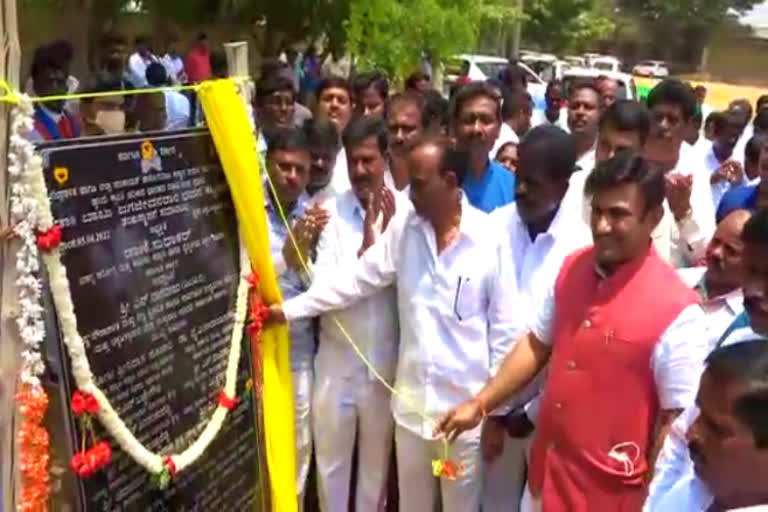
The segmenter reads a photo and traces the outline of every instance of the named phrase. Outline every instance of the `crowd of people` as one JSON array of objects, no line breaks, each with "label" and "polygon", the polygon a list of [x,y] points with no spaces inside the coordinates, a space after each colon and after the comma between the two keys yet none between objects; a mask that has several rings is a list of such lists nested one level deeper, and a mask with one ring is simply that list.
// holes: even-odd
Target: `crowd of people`
[{"label": "crowd of people", "polygon": [[[439,501],[443,511],[668,511],[699,512],[768,506],[768,195],[760,180],[768,178],[768,96],[754,105],[736,98],[724,111],[704,114],[705,91],[673,78],[658,83],[644,102],[617,99],[618,85],[609,79],[548,84],[545,110],[535,113],[523,71],[512,62],[497,79],[460,85],[447,100],[430,86],[430,74],[418,71],[394,94],[385,75],[376,71],[343,76],[323,72],[317,64],[297,65],[295,56],[264,63],[257,83],[254,103],[257,148],[263,167],[270,250],[285,303],[270,306],[269,322],[289,322],[295,410],[298,502],[302,505],[314,452],[320,508],[326,512],[383,510],[392,460],[396,461],[399,510],[429,512]],[[77,107],[83,126],[64,104],[43,103],[37,126],[41,139],[72,137],[97,129],[114,134],[130,116],[140,130],[154,130],[172,123],[168,97],[143,95],[82,101]],[[127,60],[106,59],[107,86],[142,87],[202,80],[214,74],[204,37],[184,60],[175,51],[157,59],[142,39]],[[36,55],[31,84],[38,95],[59,93],[69,87],[68,71],[55,45]],[[446,459],[444,440],[450,442],[448,457],[459,469],[452,479],[433,475],[433,461]],[[313,103],[301,104],[308,75]]]}]

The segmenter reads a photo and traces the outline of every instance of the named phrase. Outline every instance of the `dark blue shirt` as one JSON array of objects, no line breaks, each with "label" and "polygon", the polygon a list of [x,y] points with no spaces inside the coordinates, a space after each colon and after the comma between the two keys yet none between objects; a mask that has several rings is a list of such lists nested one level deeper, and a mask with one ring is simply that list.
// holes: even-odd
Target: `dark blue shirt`
[{"label": "dark blue shirt", "polygon": [[745,185],[729,189],[722,198],[717,211],[716,220],[718,223],[730,213],[736,210],[742,209],[754,212],[757,210],[758,183],[754,185]]},{"label": "dark blue shirt", "polygon": [[497,162],[489,160],[482,176],[479,180],[468,170],[464,179],[463,188],[469,202],[473,206],[485,212],[489,213],[498,208],[514,202],[515,176]]}]

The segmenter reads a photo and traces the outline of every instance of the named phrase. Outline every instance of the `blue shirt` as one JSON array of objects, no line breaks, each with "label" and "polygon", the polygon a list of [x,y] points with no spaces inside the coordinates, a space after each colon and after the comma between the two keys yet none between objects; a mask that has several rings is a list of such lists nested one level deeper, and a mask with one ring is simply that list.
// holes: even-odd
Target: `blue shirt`
[{"label": "blue shirt", "polygon": [[481,179],[476,178],[470,171],[466,173],[462,187],[470,204],[479,210],[489,213],[498,208],[514,202],[515,176],[498,163],[489,159]]},{"label": "blue shirt", "polygon": [[[268,191],[270,185],[266,184],[264,193],[270,251],[271,257],[277,277],[278,284],[284,300],[300,295],[308,289],[309,281],[297,272],[288,268],[282,254],[282,249],[288,237],[288,230],[279,214]],[[311,318],[291,322],[289,328],[291,340],[290,356],[291,370],[295,371],[305,368],[311,367],[314,354],[314,332]],[[285,211],[288,222],[292,223],[302,215],[309,201],[306,195],[302,194],[292,211]]]},{"label": "blue shirt", "polygon": [[745,185],[729,189],[722,198],[717,210],[716,219],[718,223],[730,213],[736,210],[743,209],[756,212],[757,208],[757,202],[758,184],[753,185]]}]

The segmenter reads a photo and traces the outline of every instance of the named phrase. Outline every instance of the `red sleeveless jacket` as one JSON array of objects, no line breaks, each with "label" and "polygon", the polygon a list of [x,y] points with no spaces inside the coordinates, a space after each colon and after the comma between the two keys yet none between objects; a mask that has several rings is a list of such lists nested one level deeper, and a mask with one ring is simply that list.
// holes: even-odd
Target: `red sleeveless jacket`
[{"label": "red sleeveless jacket", "polygon": [[552,351],[536,436],[532,449],[529,485],[534,496],[541,496],[544,511],[597,512],[640,511],[645,496],[644,477],[649,469],[646,455],[651,443],[658,412],[657,392],[651,365],[653,351],[662,334],[684,309],[698,301],[696,294],[681,281],[674,270],[651,247],[644,256],[619,268],[613,275],[601,280],[596,272],[593,248],[584,249],[569,256],[564,263],[555,284],[555,310]]}]

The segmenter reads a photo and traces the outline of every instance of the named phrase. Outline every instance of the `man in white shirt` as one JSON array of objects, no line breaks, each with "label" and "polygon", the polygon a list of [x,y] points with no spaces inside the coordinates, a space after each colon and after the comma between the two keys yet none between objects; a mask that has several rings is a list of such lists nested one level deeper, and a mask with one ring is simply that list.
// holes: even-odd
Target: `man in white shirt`
[{"label": "man in white shirt", "polygon": [[682,477],[652,507],[647,505],[645,509],[651,512],[679,511],[684,512],[745,511],[765,512],[768,508],[768,425],[764,419],[768,401],[768,339],[748,339],[741,342],[717,348],[707,359],[707,368],[702,376],[696,402],[700,413],[686,433],[687,453],[692,461],[693,470]]},{"label": "man in white shirt", "polygon": [[[317,96],[317,102],[315,110],[315,117],[326,118],[335,123],[339,134],[342,134],[351,117],[352,111],[352,99],[353,95],[351,86],[346,79],[336,76],[330,76],[321,81],[316,92]],[[347,170],[347,159],[343,146],[337,157],[331,180],[331,186],[334,196],[345,192],[351,188]]]},{"label": "man in white shirt", "polygon": [[[575,165],[576,153],[572,138],[557,126],[541,125],[530,132],[519,146],[520,165],[517,172],[516,191],[516,202],[492,212],[492,218],[499,222],[500,232],[506,234],[515,265],[516,277],[522,298],[520,316],[524,318],[534,317],[548,290],[552,287],[566,255],[591,244],[591,234],[580,218],[570,215],[567,209],[560,207],[568,189],[568,181]],[[530,433],[533,418],[526,416],[529,401],[538,394],[543,378],[543,373],[508,405],[513,411],[505,418],[501,416],[489,416],[483,427],[483,449],[488,467],[482,506],[484,512],[505,512],[519,507],[525,480],[526,454],[531,435],[506,440],[507,422],[526,423]]]},{"label": "man in white shirt", "polygon": [[710,177],[713,204],[716,210],[724,194],[733,186],[745,184],[743,154],[735,154],[734,150],[739,139],[742,127],[740,115],[731,111],[726,111],[714,121],[714,139],[704,152],[704,165]]},{"label": "man in white shirt", "polygon": [[744,245],[740,238],[745,223],[751,218],[752,214],[746,210],[735,210],[719,223],[714,235],[707,248],[705,257],[706,267],[678,269],[678,273],[685,283],[698,292],[702,300],[701,306],[707,317],[706,325],[711,346],[713,348],[724,331],[743,310],[741,285],[744,271],[743,258]]},{"label": "man in white shirt", "polygon": [[[358,454],[355,503],[355,510],[380,510],[389,466],[394,425],[391,415],[387,413],[391,397],[388,389],[374,375],[379,374],[390,386],[394,378],[399,337],[396,290],[391,286],[343,310],[320,317],[319,346],[315,361],[315,376],[313,406],[313,425],[321,510],[330,512],[346,510],[348,505],[354,445],[357,438]],[[330,205],[331,219],[320,237],[313,273],[320,280],[342,268],[354,268],[360,254],[384,232],[395,214],[403,218],[408,212],[407,198],[385,188],[384,177],[386,170],[386,131],[382,120],[359,118],[350,122],[343,135],[352,189],[338,196]],[[374,368],[367,368],[357,355],[339,325],[343,327]]]},{"label": "man in white shirt", "polygon": [[[656,450],[675,416],[693,402],[706,348],[701,322],[704,318],[695,295],[657,255],[649,243],[652,230],[662,216],[663,176],[634,154],[621,153],[594,169],[586,185],[592,197],[592,229],[595,245],[567,257],[553,287],[540,307],[530,331],[519,339],[497,373],[477,395],[443,417],[437,430],[450,438],[479,424],[487,411],[499,406],[523,389],[545,365],[549,365],[530,461],[527,487],[522,510],[565,510],[577,512],[639,509],[645,497],[645,481]],[[658,293],[658,283],[664,282],[664,293]]]},{"label": "man in white shirt", "polygon": [[424,100],[423,96],[413,92],[405,92],[393,96],[389,99],[388,110],[385,122],[387,123],[388,143],[389,169],[388,175],[391,180],[389,186],[398,190],[403,190],[407,187],[409,178],[407,159],[409,144],[418,138],[424,132]]},{"label": "man in white shirt", "polygon": [[159,62],[159,59],[151,52],[151,41],[149,37],[141,35],[136,37],[135,42],[135,51],[129,57],[127,64],[128,80],[137,88],[143,88],[148,86],[146,75],[147,67],[154,62]]},{"label": "man in white shirt", "polygon": [[[166,113],[166,123],[165,128],[169,130],[175,130],[189,127],[191,123],[190,118],[190,103],[188,98],[180,92],[175,90],[162,91],[165,97]],[[149,86],[154,87],[161,87],[169,85],[166,68],[158,62],[153,62],[147,67],[146,76]]]},{"label": "man in white shirt", "polygon": [[462,468],[455,480],[434,478],[431,461],[445,458],[445,445],[433,437],[434,422],[441,412],[462,402],[478,391],[510,346],[510,342],[520,330],[514,323],[520,320],[516,303],[517,288],[512,260],[496,232],[488,229],[490,218],[469,204],[461,189],[461,182],[469,166],[469,153],[454,149],[446,139],[426,139],[415,143],[409,154],[410,192],[414,208],[402,222],[394,223],[375,244],[367,250],[355,267],[344,266],[315,282],[307,294],[270,308],[270,318],[293,320],[348,307],[396,283],[400,334],[400,344],[392,405],[394,415],[400,510],[404,512],[432,511],[440,488],[443,512],[464,512],[479,509],[484,471],[480,450],[480,429],[476,428],[462,435],[450,448],[449,458]]},{"label": "man in white shirt", "polygon": [[[715,347],[725,346],[756,338],[768,338],[768,210],[762,210],[753,216],[744,226],[741,236],[743,244],[743,275],[742,287],[744,298],[744,311],[736,317],[715,342]],[[698,415],[698,408],[692,405],[676,419],[672,426],[657,460],[653,480],[650,485],[644,511],[649,512],[664,511],[669,509],[660,508],[659,504],[677,483],[693,477],[693,466],[688,454],[686,434]]]},{"label": "man in white shirt", "polygon": [[676,79],[667,79],[658,84],[649,94],[647,102],[651,115],[651,134],[645,146],[645,155],[647,159],[657,165],[665,172],[666,190],[665,215],[654,233],[654,242],[660,255],[677,267],[697,266],[702,259],[708,243],[715,229],[715,216],[708,176],[704,170],[701,156],[688,144],[684,142],[687,125],[695,112],[696,102],[692,87]]},{"label": "man in white shirt", "polygon": [[585,196],[584,191],[586,179],[596,163],[606,161],[613,157],[615,153],[622,150],[641,151],[646,141],[650,127],[650,117],[644,105],[630,100],[619,100],[606,109],[599,118],[597,129],[597,139],[594,145],[594,150],[586,153],[577,164],[577,168],[571,177],[570,184],[564,203],[566,208],[570,210],[573,215],[577,215],[583,218],[584,225],[588,228],[590,220],[590,199]]},{"label": "man in white shirt", "polygon": [[544,102],[545,106],[544,110],[537,110],[535,114],[534,126],[549,124],[557,126],[568,131],[568,110],[563,104],[565,103],[564,99],[563,86],[562,81],[556,79],[549,82],[547,85],[544,97]]},{"label": "man in white shirt", "polygon": [[335,196],[330,184],[337,158],[341,145],[341,141],[335,124],[326,118],[313,118],[306,120],[302,128],[307,137],[310,150],[311,161],[310,168],[310,178],[307,188],[307,193],[314,203],[323,205],[332,201]]}]

